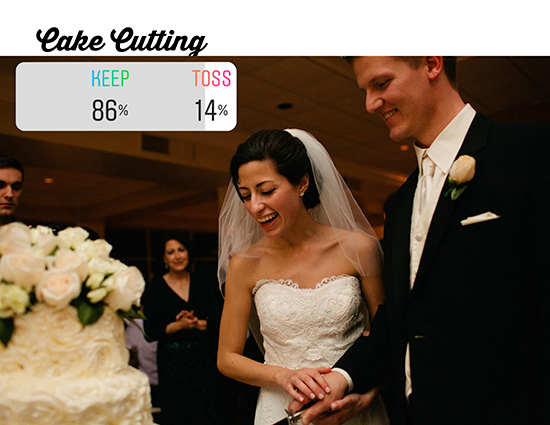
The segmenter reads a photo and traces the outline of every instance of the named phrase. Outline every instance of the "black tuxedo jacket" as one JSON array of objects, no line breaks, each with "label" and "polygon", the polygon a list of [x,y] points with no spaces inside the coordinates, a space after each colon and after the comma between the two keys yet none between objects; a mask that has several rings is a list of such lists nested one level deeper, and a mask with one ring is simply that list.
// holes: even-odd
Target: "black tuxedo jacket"
[{"label": "black tuxedo jacket", "polygon": [[[411,213],[418,174],[418,168],[387,202],[384,241],[385,269],[392,383],[396,404],[387,406],[393,421],[401,424],[411,412],[415,424],[517,424],[550,423],[550,403],[546,387],[550,386],[548,341],[550,337],[550,248],[550,178],[550,123],[513,124],[495,123],[477,113],[458,156],[466,154],[476,158],[476,174],[466,189],[456,200],[444,196],[447,186],[443,188],[432,220],[413,289],[409,282]],[[361,338],[337,364],[351,374],[358,391],[366,391],[376,384],[373,370],[384,366],[372,360],[384,338],[375,331],[372,337]],[[409,409],[405,394],[405,353],[410,344],[413,393]],[[490,211],[501,218],[465,226],[461,225],[461,220]]]}]

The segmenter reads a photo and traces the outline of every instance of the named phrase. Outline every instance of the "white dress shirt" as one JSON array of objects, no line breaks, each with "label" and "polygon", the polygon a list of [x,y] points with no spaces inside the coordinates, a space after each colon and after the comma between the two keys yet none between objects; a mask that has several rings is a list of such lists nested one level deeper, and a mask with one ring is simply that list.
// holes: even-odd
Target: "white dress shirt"
[{"label": "white dress shirt", "polygon": [[[410,251],[410,288],[413,288],[427,235],[440,195],[452,165],[461,147],[467,132],[474,118],[476,112],[468,103],[437,137],[429,148],[420,148],[415,143],[414,147],[420,171],[418,178],[420,183],[422,176],[422,159],[424,155],[428,155],[435,165],[431,191],[426,205],[423,205],[420,213],[420,184],[417,184],[413,205],[413,210],[411,220]],[[410,372],[410,355],[408,344],[405,361],[406,383],[406,394],[408,398],[412,392],[412,388]]]}]

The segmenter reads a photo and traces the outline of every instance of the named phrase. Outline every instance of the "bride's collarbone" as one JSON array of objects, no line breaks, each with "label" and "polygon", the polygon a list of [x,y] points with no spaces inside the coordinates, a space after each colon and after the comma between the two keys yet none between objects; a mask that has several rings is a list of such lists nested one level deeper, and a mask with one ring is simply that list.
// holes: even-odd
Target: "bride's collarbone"
[{"label": "bride's collarbone", "polygon": [[338,244],[328,242],[303,249],[293,250],[271,249],[258,258],[254,266],[248,269],[257,281],[262,279],[279,280],[289,280],[297,284],[301,287],[314,287],[319,283],[334,276],[356,274],[355,270],[340,248]]},{"label": "bride's collarbone", "polygon": [[274,255],[269,258],[265,258],[265,264],[269,267],[274,267],[283,268],[287,270],[297,270],[297,273],[307,271],[316,273],[324,270],[328,271],[342,269],[348,261],[341,249],[316,249],[309,251],[295,252],[290,255]]},{"label": "bride's collarbone", "polygon": [[343,253],[337,241],[324,241],[321,243],[311,243],[298,246],[283,246],[273,247],[265,251],[264,252],[262,257],[271,261],[284,262],[298,262],[302,264],[307,263],[307,261],[317,262],[336,257],[340,257]]}]

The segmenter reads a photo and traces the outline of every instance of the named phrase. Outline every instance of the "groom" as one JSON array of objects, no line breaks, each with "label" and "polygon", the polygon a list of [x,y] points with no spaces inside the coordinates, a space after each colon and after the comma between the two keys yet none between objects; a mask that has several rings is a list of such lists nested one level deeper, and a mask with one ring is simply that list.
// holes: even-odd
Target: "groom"
[{"label": "groom", "polygon": [[[393,424],[437,425],[448,424],[549,424],[550,339],[550,217],[548,213],[550,204],[550,125],[546,123],[514,124],[494,123],[463,102],[456,88],[456,58],[428,57],[357,57],[352,60],[359,87],[366,93],[366,111],[381,116],[394,140],[413,139],[419,167],[387,202],[384,238],[385,276],[391,355],[391,386],[395,403],[386,404]],[[365,393],[381,383],[368,378],[376,366],[370,355],[377,332],[371,330],[371,336],[358,340],[335,366],[344,370],[325,375],[333,390],[327,397],[310,408],[303,418],[304,425],[314,421],[315,425],[336,423],[355,414],[354,409],[369,401],[368,395],[344,394],[349,389],[344,374],[353,386],[353,393]],[[326,410],[339,410],[326,417],[319,417]]]}]

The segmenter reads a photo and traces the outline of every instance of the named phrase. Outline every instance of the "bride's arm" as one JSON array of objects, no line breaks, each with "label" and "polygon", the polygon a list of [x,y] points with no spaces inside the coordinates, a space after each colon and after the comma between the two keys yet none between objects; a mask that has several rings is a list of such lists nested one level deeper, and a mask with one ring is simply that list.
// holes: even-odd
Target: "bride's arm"
[{"label": "bride's arm", "polygon": [[217,364],[221,373],[233,379],[252,385],[263,387],[281,387],[297,400],[304,401],[305,397],[313,399],[317,397],[323,398],[327,391],[328,385],[321,374],[330,372],[330,368],[304,369],[292,370],[276,366],[262,364],[242,355],[247,336],[248,322],[252,300],[252,290],[255,284],[251,276],[251,267],[245,263],[252,261],[241,257],[234,257],[230,263],[225,286],[225,300],[220,327],[220,335]]},{"label": "bride's arm", "polygon": [[364,271],[364,275],[360,277],[362,294],[367,306],[369,312],[370,320],[374,318],[379,306],[385,303],[386,298],[382,274],[383,261],[382,254],[380,250],[379,244],[370,237],[362,234],[358,239],[358,252]]}]

